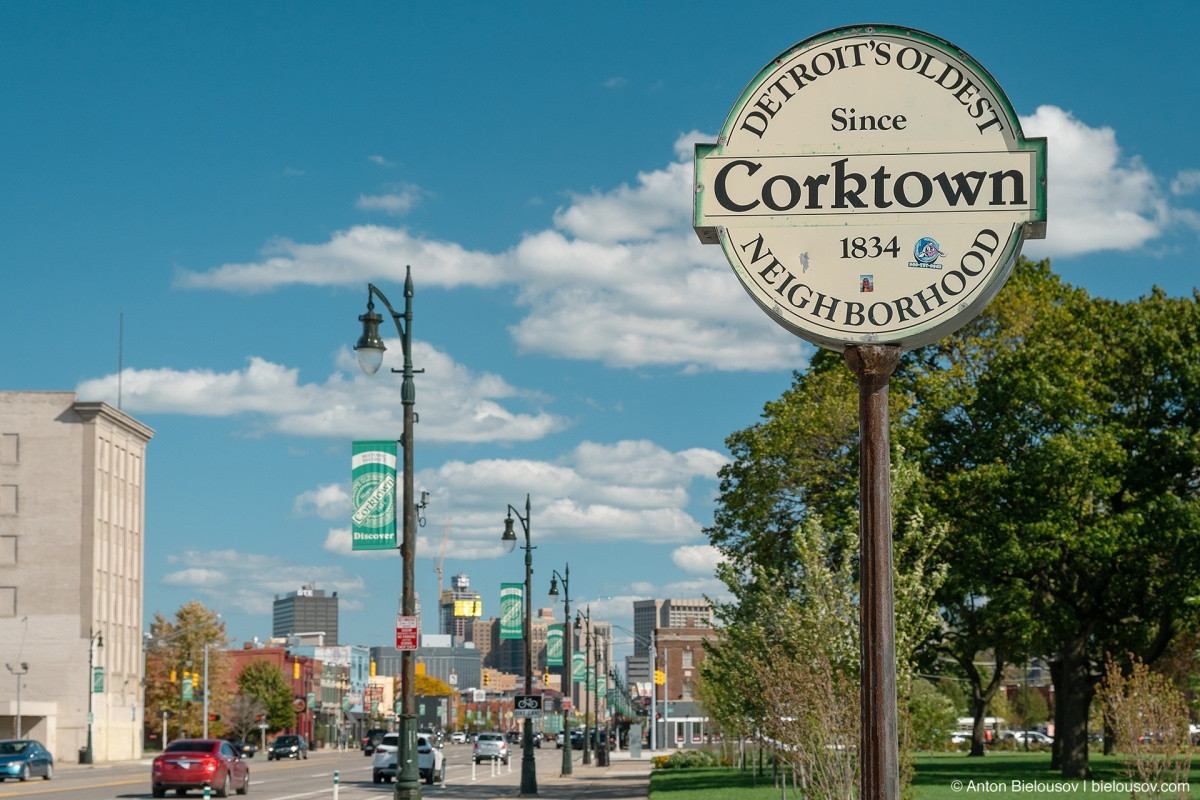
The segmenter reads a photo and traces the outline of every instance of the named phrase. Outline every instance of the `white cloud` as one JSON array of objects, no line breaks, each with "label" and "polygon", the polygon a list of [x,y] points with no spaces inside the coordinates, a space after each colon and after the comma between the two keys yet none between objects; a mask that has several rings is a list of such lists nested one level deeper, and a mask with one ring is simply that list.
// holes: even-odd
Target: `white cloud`
[{"label": "white cloud", "polygon": [[227,264],[206,272],[181,271],[175,283],[181,287],[256,292],[293,284],[358,286],[367,281],[402,281],[404,267],[412,264],[415,281],[437,287],[519,285],[516,302],[529,310],[509,331],[523,352],[598,361],[617,367],[659,366],[739,371],[801,368],[809,348],[774,324],[745,294],[718,247],[701,246],[691,229],[691,160],[694,141],[712,138],[692,131],[675,142],[676,160],[663,168],[639,173],[635,182],[611,190],[572,195],[569,202],[555,211],[551,228],[526,235],[513,249],[495,254],[468,250],[455,243],[422,239],[403,229],[361,225],[336,234],[326,243],[275,242],[258,262]]},{"label": "white cloud", "polygon": [[293,507],[294,513],[301,514],[311,513],[323,519],[345,519],[349,517],[351,504],[351,500],[345,486],[337,484],[328,484],[303,493],[295,499]]},{"label": "white cloud", "polygon": [[406,266],[413,265],[423,284],[447,287],[463,285],[492,286],[501,283],[505,273],[504,259],[482,253],[472,252],[454,243],[436,242],[412,236],[405,230],[381,226],[363,225],[336,233],[329,242],[322,244],[303,244],[284,239],[271,242],[262,261],[244,264],[228,264],[208,272],[179,271],[174,282],[178,287],[193,289],[217,289],[250,293],[268,291],[285,285],[358,286],[370,281],[390,280],[403,284]]},{"label": "white cloud", "polygon": [[[521,459],[487,459],[471,462],[453,460],[414,475],[415,490],[429,490],[428,524],[418,532],[417,556],[438,558],[445,526],[449,526],[447,557],[469,560],[501,557],[500,539],[507,507],[510,503],[524,516],[524,495],[530,494],[531,535],[539,541],[568,542],[581,545],[619,543],[635,541],[651,545],[694,541],[702,535],[701,525],[685,510],[692,501],[691,484],[698,479],[709,487],[726,459],[719,453],[697,448],[673,452],[647,441],[623,441],[610,445],[585,442],[556,462]],[[324,547],[328,552],[350,554],[349,530],[329,530]],[[301,494],[304,499],[321,490]]]},{"label": "white cloud", "polygon": [[1125,157],[1118,144],[1115,131],[1108,127],[1092,128],[1062,109],[1052,106],[1040,106],[1033,115],[1020,118],[1026,135],[1048,138],[1047,192],[1048,234],[1046,239],[1029,241],[1023,250],[1032,257],[1069,256],[1105,250],[1130,250],[1143,246],[1163,233],[1171,218],[1158,178],[1138,157]]},{"label": "white cloud", "polygon": [[709,576],[714,574],[716,566],[725,559],[720,550],[710,545],[690,545],[677,548],[672,552],[671,557],[676,566],[688,573]]},{"label": "white cloud", "polygon": [[389,193],[378,195],[360,195],[356,203],[356,208],[369,211],[381,211],[390,215],[399,216],[406,214],[413,209],[422,198],[423,193],[419,187],[409,184],[403,184],[392,187]]},{"label": "white cloud", "polygon": [[[353,605],[356,599],[368,596],[364,578],[339,567],[326,564],[297,564],[282,556],[260,555],[230,550],[209,551],[188,550],[167,557],[168,564],[179,567],[161,577],[162,584],[189,589],[198,599],[202,598],[227,610],[270,616],[275,595],[295,591],[296,587],[306,584],[314,584],[328,592],[338,592],[340,602],[344,597]],[[155,609],[169,615],[175,609]],[[345,602],[338,603],[344,608],[349,608]]]},{"label": "white cloud", "polygon": [[1200,188],[1200,170],[1186,170],[1178,173],[1171,183],[1171,190],[1172,194],[1179,196],[1189,195],[1197,192]]},{"label": "white cloud", "polygon": [[[252,356],[244,369],[231,371],[156,369],[125,369],[121,375],[122,408],[134,414],[175,413],[209,416],[255,415],[267,429],[291,435],[364,438],[380,430],[402,430],[402,405],[395,402],[396,388],[392,382],[375,380],[363,374],[349,350],[342,349],[337,358],[336,371],[322,384],[300,382],[299,371]],[[535,407],[547,399],[539,393],[517,389],[493,373],[473,373],[443,352],[423,342],[413,342],[413,357],[425,370],[421,383],[421,438],[430,442],[533,441],[567,426],[564,419]],[[116,404],[118,376],[110,375],[78,384],[78,396]],[[398,340],[387,342],[392,353],[402,351]],[[535,406],[531,411],[515,410],[514,405]]]}]

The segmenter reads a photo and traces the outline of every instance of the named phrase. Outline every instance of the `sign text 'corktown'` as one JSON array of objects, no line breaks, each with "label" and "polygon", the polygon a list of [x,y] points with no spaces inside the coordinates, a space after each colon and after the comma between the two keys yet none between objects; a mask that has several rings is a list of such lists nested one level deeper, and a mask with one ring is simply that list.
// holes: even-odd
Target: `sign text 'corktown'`
[{"label": "sign text 'corktown'", "polygon": [[968,321],[996,294],[1011,270],[1024,239],[1046,235],[1046,140],[1023,138],[1017,117],[1002,90],[984,69],[951,44],[928,34],[892,26],[861,26],[830,31],[800,43],[771,62],[746,88],[726,120],[717,143],[696,146],[694,226],[703,243],[720,243],[745,289],[777,322],[803,338],[839,350],[856,344],[889,343],[908,348],[935,341]]}]

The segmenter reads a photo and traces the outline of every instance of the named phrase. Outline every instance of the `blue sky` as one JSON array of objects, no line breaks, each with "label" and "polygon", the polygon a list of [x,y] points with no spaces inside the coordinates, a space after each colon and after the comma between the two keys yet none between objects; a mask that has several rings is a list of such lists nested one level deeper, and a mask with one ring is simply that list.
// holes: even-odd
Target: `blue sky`
[{"label": "blue sky", "polygon": [[401,416],[398,341],[377,376],[363,376],[352,354],[370,280],[401,306],[405,265],[413,266],[417,408],[415,484],[431,494],[418,544],[417,585],[432,632],[438,558],[447,535],[443,574],[468,573],[488,616],[497,614],[499,583],[523,578],[520,552],[505,556],[499,544],[506,508],[532,496],[535,602],[543,603],[551,569],[570,564],[573,602],[631,628],[631,599],[720,593],[701,528],[710,523],[726,436],[749,425],[806,364],[811,348],[770,321],[743,292],[719,248],[701,246],[690,228],[692,144],[712,139],[744,86],[774,57],[802,39],[840,25],[887,22],[931,32],[960,46],[996,76],[1031,135],[1049,137],[1049,235],[1024,250],[1095,295],[1131,300],[1158,285],[1177,296],[1199,284],[1200,174],[1195,54],[1200,18],[1194,3],[1046,4],[1028,12],[999,4],[576,3],[0,3],[0,174],[1,388],[75,391],[117,405],[119,357],[121,408],[156,429],[147,464],[146,613],[170,613],[193,598],[221,612],[238,641],[270,635],[272,598],[309,582],[340,595],[342,641],[380,645],[390,640],[400,592],[398,556],[349,552],[349,442],[398,436]]}]

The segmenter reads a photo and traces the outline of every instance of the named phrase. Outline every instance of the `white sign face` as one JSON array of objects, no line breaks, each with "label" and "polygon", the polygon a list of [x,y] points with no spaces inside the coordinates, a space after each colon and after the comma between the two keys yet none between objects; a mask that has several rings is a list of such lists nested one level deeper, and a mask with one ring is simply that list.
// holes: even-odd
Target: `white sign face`
[{"label": "white sign face", "polygon": [[777,57],[753,79],[725,121],[717,144],[696,145],[694,227],[703,243],[720,243],[744,288],[780,325],[811,342],[839,351],[858,344],[895,344],[908,349],[935,341],[971,320],[1004,284],[1025,238],[1043,238],[1046,218],[1045,139],[1024,139],[1016,115],[1002,90],[983,68],[951,44],[928,34],[892,26],[842,28],[810,38]]}]

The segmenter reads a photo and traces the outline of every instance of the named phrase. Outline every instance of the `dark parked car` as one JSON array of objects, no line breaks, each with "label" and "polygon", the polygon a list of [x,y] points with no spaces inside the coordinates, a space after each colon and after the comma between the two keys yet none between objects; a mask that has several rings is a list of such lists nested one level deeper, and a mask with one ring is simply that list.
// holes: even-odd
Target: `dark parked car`
[{"label": "dark parked car", "polygon": [[0,781],[11,777],[26,782],[30,777],[39,776],[49,781],[53,775],[53,756],[39,741],[28,739],[0,741]]},{"label": "dark parked car", "polygon": [[152,795],[156,798],[163,798],[167,791],[172,789],[181,796],[189,789],[201,790],[205,787],[211,787],[217,797],[227,797],[232,786],[238,794],[247,794],[250,780],[248,766],[228,741],[217,739],[183,739],[169,743],[164,752],[152,761]]},{"label": "dark parked car", "polygon": [[247,741],[234,737],[227,737],[227,739],[236,751],[240,753],[245,758],[252,758],[257,751],[257,745]]},{"label": "dark parked car", "polygon": [[387,729],[378,728],[368,730],[362,740],[362,748],[364,756],[372,755],[376,746],[381,742],[384,736],[388,733]]},{"label": "dark parked car", "polygon": [[289,758],[300,759],[307,759],[308,751],[307,741],[301,735],[285,734],[276,737],[269,746],[267,754],[268,760]]}]

